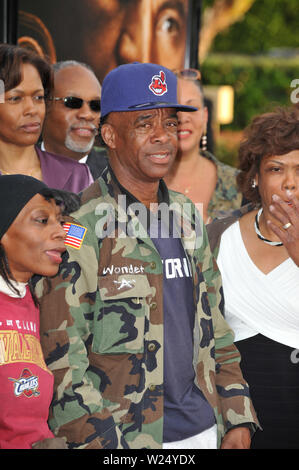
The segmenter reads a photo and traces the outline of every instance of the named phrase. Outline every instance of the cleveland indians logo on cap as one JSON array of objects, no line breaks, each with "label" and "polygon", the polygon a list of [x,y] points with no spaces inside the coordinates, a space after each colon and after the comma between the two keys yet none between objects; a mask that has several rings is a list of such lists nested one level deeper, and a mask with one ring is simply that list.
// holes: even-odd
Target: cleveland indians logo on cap
[{"label": "cleveland indians logo on cap", "polygon": [[163,71],[162,72],[161,70],[159,75],[154,75],[152,78],[151,85],[150,83],[149,88],[155,95],[160,96],[167,92],[167,86],[165,74]]}]

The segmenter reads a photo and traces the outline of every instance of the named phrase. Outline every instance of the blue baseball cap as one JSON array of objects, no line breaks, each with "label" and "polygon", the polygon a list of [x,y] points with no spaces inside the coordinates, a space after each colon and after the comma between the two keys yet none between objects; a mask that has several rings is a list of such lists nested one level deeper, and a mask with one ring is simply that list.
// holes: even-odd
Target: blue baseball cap
[{"label": "blue baseball cap", "polygon": [[175,108],[179,111],[189,112],[198,110],[196,107],[180,105],[177,101],[177,77],[172,71],[162,66],[154,64],[134,62],[135,63],[125,64],[121,65],[109,72],[104,79],[102,86],[101,99],[101,116],[102,118],[111,112],[136,111],[146,109],[169,108]]}]

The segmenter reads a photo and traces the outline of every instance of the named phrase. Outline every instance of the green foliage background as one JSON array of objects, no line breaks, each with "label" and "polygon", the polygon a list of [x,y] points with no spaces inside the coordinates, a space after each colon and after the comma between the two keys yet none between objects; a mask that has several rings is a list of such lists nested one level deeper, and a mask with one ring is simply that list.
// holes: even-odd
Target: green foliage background
[{"label": "green foliage background", "polygon": [[[299,5],[298,0],[255,0],[252,6],[244,16],[244,18],[234,24],[226,31],[217,36],[213,44],[212,52],[232,52],[244,54],[256,54],[265,53],[274,48],[299,48]],[[204,8],[214,3],[215,0],[203,0],[202,4]]]},{"label": "green foliage background", "polygon": [[[204,85],[232,85],[235,91],[234,110],[234,122],[228,125],[221,126],[222,130],[243,130],[250,122],[253,117],[269,110],[278,105],[291,105],[290,96],[293,90],[290,86],[292,80],[299,77],[299,0],[255,0],[250,10],[227,30],[217,36],[208,55],[200,67],[202,73]],[[220,159],[230,164],[236,164],[237,149],[227,148],[224,142],[216,143],[215,155]],[[207,6],[214,4],[215,0],[202,0],[203,9]]]},{"label": "green foliage background", "polygon": [[204,85],[229,85],[233,86],[235,92],[234,101],[234,120],[232,124],[224,126],[228,129],[240,130],[248,125],[253,116],[267,111],[278,105],[290,105],[290,95],[294,89],[290,87],[291,81],[295,78],[299,78],[299,58],[278,58],[247,56],[241,56],[230,54],[211,54],[201,67]]}]

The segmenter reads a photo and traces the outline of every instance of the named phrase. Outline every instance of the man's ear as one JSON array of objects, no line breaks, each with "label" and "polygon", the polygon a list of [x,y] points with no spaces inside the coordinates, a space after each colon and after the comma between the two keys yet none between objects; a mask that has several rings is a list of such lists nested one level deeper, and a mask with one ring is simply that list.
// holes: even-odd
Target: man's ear
[{"label": "man's ear", "polygon": [[107,146],[112,149],[115,149],[116,134],[114,126],[109,123],[106,123],[102,125],[101,130],[101,134],[102,138]]}]

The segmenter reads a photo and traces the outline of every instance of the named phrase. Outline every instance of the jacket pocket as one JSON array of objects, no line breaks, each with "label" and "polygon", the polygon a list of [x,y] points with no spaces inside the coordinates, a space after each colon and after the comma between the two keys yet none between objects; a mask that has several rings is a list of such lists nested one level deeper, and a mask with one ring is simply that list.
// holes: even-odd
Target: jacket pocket
[{"label": "jacket pocket", "polygon": [[116,275],[102,276],[98,278],[98,283],[101,301],[99,312],[95,312],[94,323],[93,352],[104,354],[119,354],[123,353],[130,354],[142,353],[144,349],[145,322],[149,314],[149,306],[146,298],[151,298],[151,289],[146,275],[135,275],[126,274],[122,275]]}]

